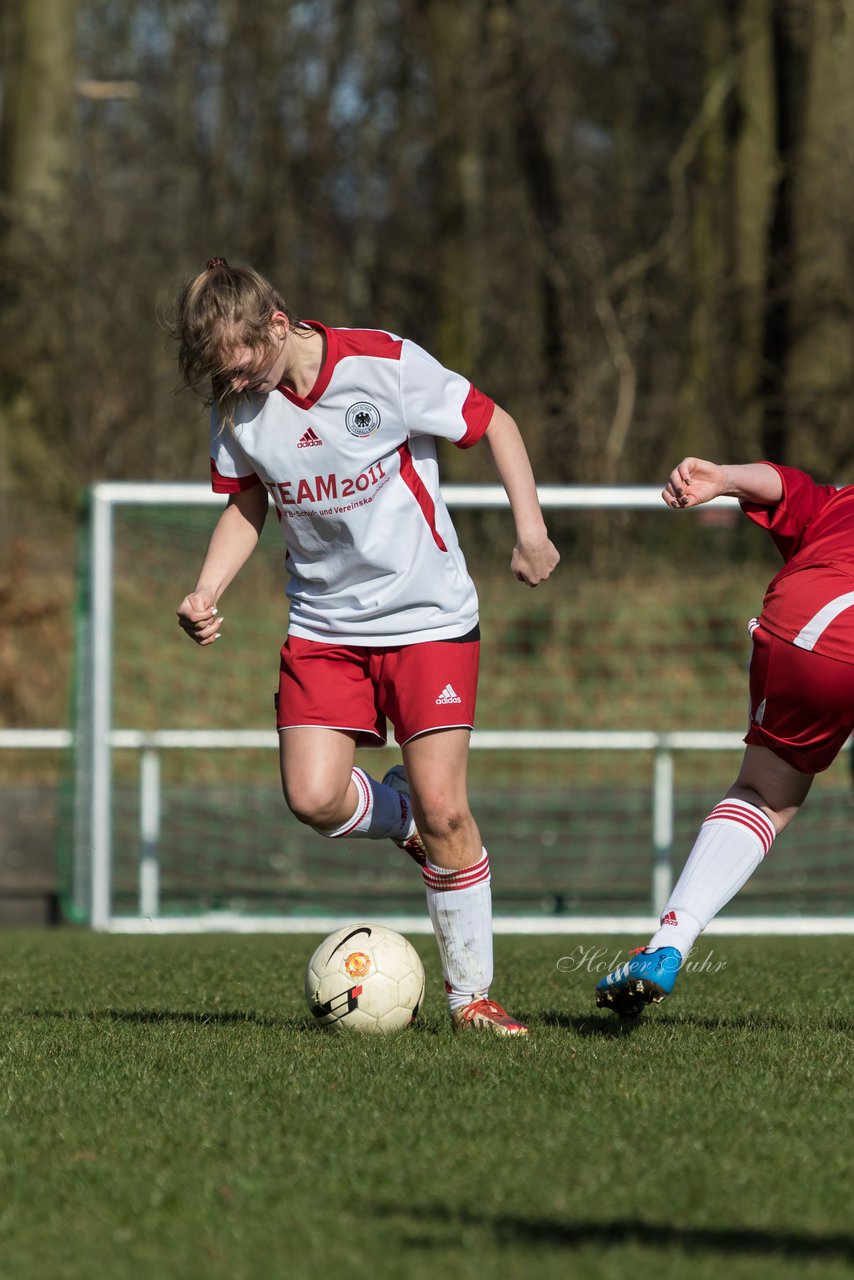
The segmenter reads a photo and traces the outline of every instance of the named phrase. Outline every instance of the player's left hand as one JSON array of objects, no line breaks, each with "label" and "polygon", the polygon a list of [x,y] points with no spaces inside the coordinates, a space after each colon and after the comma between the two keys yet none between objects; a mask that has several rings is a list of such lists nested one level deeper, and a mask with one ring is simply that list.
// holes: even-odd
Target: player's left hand
[{"label": "player's left hand", "polygon": [[511,558],[511,569],[516,579],[532,587],[548,579],[559,562],[560,556],[557,550],[547,537],[541,542],[534,544],[516,543]]},{"label": "player's left hand", "polygon": [[182,629],[200,646],[208,646],[218,639],[223,620],[216,607],[213,598],[208,592],[197,590],[184,598],[177,611],[178,622]]}]

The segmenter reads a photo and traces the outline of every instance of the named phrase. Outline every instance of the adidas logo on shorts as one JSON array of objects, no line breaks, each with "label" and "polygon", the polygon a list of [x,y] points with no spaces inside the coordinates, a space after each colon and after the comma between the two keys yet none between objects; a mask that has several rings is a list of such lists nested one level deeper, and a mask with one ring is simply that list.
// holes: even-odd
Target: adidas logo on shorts
[{"label": "adidas logo on shorts", "polygon": [[451,684],[448,683],[436,700],[436,705],[453,704],[460,704],[462,700],[456,693]]}]

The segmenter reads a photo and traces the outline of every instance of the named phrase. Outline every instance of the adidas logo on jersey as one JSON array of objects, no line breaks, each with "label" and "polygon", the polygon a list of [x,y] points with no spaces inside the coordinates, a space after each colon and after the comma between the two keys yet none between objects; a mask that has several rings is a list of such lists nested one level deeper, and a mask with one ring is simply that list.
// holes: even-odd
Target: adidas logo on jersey
[{"label": "adidas logo on jersey", "polygon": [[462,700],[456,693],[451,684],[447,684],[436,700],[436,705],[453,704],[459,704]]},{"label": "adidas logo on jersey", "polygon": [[317,446],[321,446],[323,442],[316,433],[312,427],[309,427],[297,443],[297,448],[301,448]]}]

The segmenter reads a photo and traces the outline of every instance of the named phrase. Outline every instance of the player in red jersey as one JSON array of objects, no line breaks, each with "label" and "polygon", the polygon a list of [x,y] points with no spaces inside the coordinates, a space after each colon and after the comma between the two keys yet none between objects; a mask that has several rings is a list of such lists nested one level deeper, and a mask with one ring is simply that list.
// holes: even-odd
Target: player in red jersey
[{"label": "player in red jersey", "polygon": [[672,991],[678,971],[702,930],[747,881],[806,799],[815,774],[828,768],[854,730],[854,488],[818,484],[802,471],[765,462],[728,466],[686,457],[672,473],[661,496],[676,511],[725,495],[737,497],[747,517],[768,531],[786,562],[767,587],[760,616],[750,624],[753,647],[749,673],[750,719],[742,765],[734,784],[706,819],[648,946],[597,984],[597,1003],[625,1016],[638,1016],[646,1003],[659,1001]]},{"label": "player in red jersey", "polygon": [[[446,369],[413,342],[384,331],[342,329],[295,319],[274,287],[256,272],[215,259],[181,291],[176,326],[184,381],[212,398],[211,464],[214,489],[228,495],[194,588],[178,607],[179,624],[202,647],[220,636],[219,599],[256,546],[271,500],[276,509],[287,555],[289,624],[281,655],[277,716],[282,784],[288,806],[299,819],[329,838],[390,838],[419,862],[442,962],[453,1026],[509,1035],[525,1034],[526,1028],[489,997],[492,969],[490,863],[467,799],[466,766],[475,706],[479,650],[478,600],[440,491],[435,441],[441,437],[464,449],[484,441],[509,499],[517,536],[510,566],[517,579],[533,587],[548,578],[560,559],[545,527],[524,442],[513,419],[462,376]],[[384,746],[389,719],[405,762],[378,781],[354,764],[356,746]]]}]

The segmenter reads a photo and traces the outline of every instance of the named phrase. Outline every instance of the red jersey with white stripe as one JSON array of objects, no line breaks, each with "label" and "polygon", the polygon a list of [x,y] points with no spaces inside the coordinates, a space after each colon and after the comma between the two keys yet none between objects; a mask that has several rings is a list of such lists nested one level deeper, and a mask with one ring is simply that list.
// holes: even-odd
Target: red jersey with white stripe
[{"label": "red jersey with white stripe", "polygon": [[848,663],[854,663],[854,486],[839,487],[817,484],[810,476],[794,468],[774,465],[782,481],[783,495],[779,503],[771,507],[742,502],[741,507],[752,521],[767,529],[786,562],[766,590],[760,624],[773,634],[797,646]]},{"label": "red jersey with white stripe", "polygon": [[287,552],[289,633],[309,639],[378,647],[460,637],[473,629],[478,620],[478,602],[440,489],[435,440],[442,437],[465,449],[481,439],[491,419],[495,404],[463,377],[448,370],[415,343],[383,331],[332,329],[310,322],[326,339],[326,354],[315,385],[305,400],[283,385],[269,394],[244,397],[237,408],[233,433],[222,426],[214,409],[211,452],[213,490],[230,494],[262,482],[275,504]]}]

